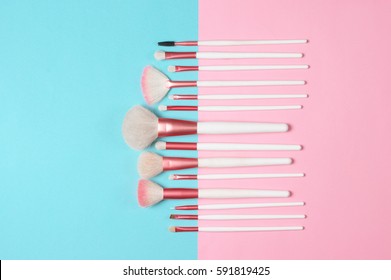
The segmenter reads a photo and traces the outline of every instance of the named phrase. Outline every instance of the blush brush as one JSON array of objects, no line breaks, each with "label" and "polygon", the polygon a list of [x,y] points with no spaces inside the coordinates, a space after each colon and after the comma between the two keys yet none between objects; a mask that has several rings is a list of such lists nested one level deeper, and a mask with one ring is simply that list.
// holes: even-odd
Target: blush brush
[{"label": "blush brush", "polygon": [[202,168],[216,168],[239,167],[257,166],[278,165],[288,165],[292,163],[292,158],[224,158],[194,158],[172,157],[163,157],[157,154],[149,152],[145,152],[140,155],[138,163],[138,172],[142,178],[150,178],[159,174],[164,171],[173,170],[177,170],[201,167]]},{"label": "blush brush", "polygon": [[155,114],[141,106],[135,106],[127,112],[122,125],[122,132],[126,143],[131,147],[135,149],[141,150],[147,147],[155,140],[159,137],[174,136],[196,134],[228,134],[251,133],[282,132],[286,132],[288,129],[288,125],[283,123],[267,123],[245,122],[198,122],[176,119],[162,118],[158,118]]},{"label": "blush brush", "polygon": [[141,207],[148,207],[156,204],[166,199],[196,199],[194,198],[221,199],[246,198],[285,198],[290,196],[290,191],[284,190],[270,190],[248,189],[220,189],[222,188],[214,189],[180,188],[164,188],[154,182],[147,180],[140,180],[138,184],[138,202]]}]

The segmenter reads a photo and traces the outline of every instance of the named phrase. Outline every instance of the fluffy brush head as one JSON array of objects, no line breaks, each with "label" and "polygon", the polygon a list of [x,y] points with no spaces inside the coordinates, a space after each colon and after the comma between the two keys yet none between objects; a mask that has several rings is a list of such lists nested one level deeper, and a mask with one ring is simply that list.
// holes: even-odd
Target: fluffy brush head
[{"label": "fluffy brush head", "polygon": [[160,101],[167,94],[170,89],[167,85],[167,83],[169,80],[167,76],[157,69],[151,66],[145,67],[143,72],[142,77],[141,85],[144,98],[147,104],[151,105]]},{"label": "fluffy brush head", "polygon": [[155,114],[141,106],[135,106],[128,111],[125,116],[122,127],[122,131],[123,137],[126,143],[131,147],[138,150],[141,150],[147,147],[157,138],[158,134],[158,119]]},{"label": "fluffy brush head", "polygon": [[143,178],[150,178],[155,176],[159,174],[163,171],[163,158],[160,156],[154,153],[149,152],[145,152],[140,155],[138,162],[138,169],[139,175]]},{"label": "fluffy brush head", "polygon": [[158,203],[163,200],[163,188],[157,184],[148,180],[140,180],[138,184],[138,201],[140,206],[143,207],[148,207]]}]

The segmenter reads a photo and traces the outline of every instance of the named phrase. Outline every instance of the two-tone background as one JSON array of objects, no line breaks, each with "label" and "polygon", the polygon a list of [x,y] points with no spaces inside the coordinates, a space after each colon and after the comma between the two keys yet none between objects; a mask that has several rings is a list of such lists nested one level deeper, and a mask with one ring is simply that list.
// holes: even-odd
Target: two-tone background
[{"label": "two-tone background", "polygon": [[[1,1],[0,6],[0,259],[375,259],[391,258],[390,185],[389,159],[391,155],[389,69],[391,40],[389,33],[391,4],[387,1],[287,1],[223,0],[211,1],[75,1],[57,2],[41,1]],[[306,172],[306,178],[295,179],[199,182],[198,187],[257,187],[289,189],[295,194],[287,200],[303,200],[307,205],[302,209],[286,209],[284,213],[305,212],[309,217],[302,223],[306,228],[303,232],[265,233],[230,233],[174,234],[167,231],[169,225],[193,225],[195,222],[173,222],[168,219],[171,207],[181,202],[165,202],[150,209],[138,208],[136,196],[137,175],[136,163],[139,153],[128,148],[122,139],[121,126],[124,114],[132,105],[143,104],[140,86],[140,76],[144,65],[153,64],[163,71],[170,64],[197,64],[197,61],[155,62],[153,52],[158,49],[156,42],[164,40],[216,39],[306,38],[311,42],[304,46],[233,47],[228,50],[275,51],[305,51],[302,62],[312,65],[309,71],[295,71],[170,74],[173,79],[257,79],[306,79],[309,84],[301,88],[199,89],[200,94],[217,93],[309,93],[311,98],[302,102],[304,109],[296,112],[202,113],[167,113],[163,116],[202,120],[283,121],[291,124],[293,130],[283,135],[234,136],[230,138],[199,136],[199,141],[302,143],[304,151],[277,155],[294,157],[295,163],[289,167],[237,169],[238,172]],[[167,181],[167,173],[153,180],[165,186],[197,186],[197,181],[175,182]],[[271,153],[208,153],[200,152],[199,156],[249,156],[276,155]],[[196,152],[165,152],[171,155],[197,156]],[[176,140],[197,141],[197,136],[177,138]],[[271,63],[276,61],[252,60],[248,64]],[[174,91],[196,93],[195,89]],[[276,223],[258,221],[259,225]],[[198,61],[202,64],[214,63],[210,61]]]}]

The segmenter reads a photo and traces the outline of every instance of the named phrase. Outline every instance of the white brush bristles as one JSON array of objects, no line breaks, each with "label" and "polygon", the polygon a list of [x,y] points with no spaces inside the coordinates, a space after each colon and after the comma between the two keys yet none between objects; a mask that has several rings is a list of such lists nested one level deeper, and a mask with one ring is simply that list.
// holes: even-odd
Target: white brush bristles
[{"label": "white brush bristles", "polygon": [[138,162],[138,170],[140,177],[145,178],[145,179],[153,177],[159,174],[163,171],[163,158],[160,156],[154,153],[149,152],[145,152],[140,155]]},{"label": "white brush bristles", "polygon": [[157,138],[158,134],[157,127],[158,129],[158,118],[150,111],[141,106],[135,106],[128,111],[125,116],[122,127],[122,131],[123,137],[126,143],[131,147],[138,150],[141,150],[147,147]]},{"label": "white brush bristles", "polygon": [[163,51],[156,51],[154,54],[155,59],[161,61],[159,60],[164,60],[165,58],[165,52]]},{"label": "white brush bristles", "polygon": [[176,67],[172,65],[171,65],[167,67],[167,70],[170,72],[176,72]]},{"label": "white brush bristles", "polygon": [[140,180],[138,186],[138,201],[140,206],[143,207],[148,207],[158,203],[163,200],[163,188],[153,182],[146,180]]},{"label": "white brush bristles", "polygon": [[155,143],[155,148],[158,150],[166,150],[166,142],[160,141],[159,141]]},{"label": "white brush bristles", "polygon": [[167,111],[167,106],[165,105],[159,105],[158,108],[159,111]]},{"label": "white brush bristles", "polygon": [[147,104],[151,105],[160,101],[167,93],[171,89],[166,85],[169,80],[167,76],[157,69],[151,66],[144,67],[141,83],[143,96]]}]

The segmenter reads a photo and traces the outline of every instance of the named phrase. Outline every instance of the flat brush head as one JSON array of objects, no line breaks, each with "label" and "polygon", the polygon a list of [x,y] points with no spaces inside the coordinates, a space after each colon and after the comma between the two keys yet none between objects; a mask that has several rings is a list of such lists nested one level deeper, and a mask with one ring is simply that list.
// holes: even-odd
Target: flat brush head
[{"label": "flat brush head", "polygon": [[160,156],[154,153],[149,152],[145,152],[140,155],[138,162],[138,171],[140,176],[145,179],[153,177],[159,174],[163,171],[163,158]]},{"label": "flat brush head", "polygon": [[138,150],[141,150],[147,147],[157,138],[158,134],[158,118],[150,111],[141,106],[135,106],[128,111],[125,116],[122,127],[122,131],[123,137],[126,143],[131,147]]},{"label": "flat brush head", "polygon": [[151,66],[144,67],[144,70],[142,76],[141,85],[144,98],[147,104],[151,105],[158,102],[163,99],[170,89],[167,85],[167,83],[169,80],[167,76],[157,69]]},{"label": "flat brush head", "polygon": [[163,188],[157,184],[148,180],[140,180],[138,184],[138,202],[141,207],[148,207],[158,203],[163,200]]}]

